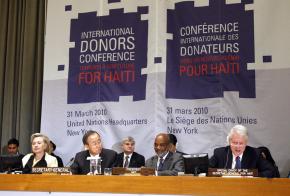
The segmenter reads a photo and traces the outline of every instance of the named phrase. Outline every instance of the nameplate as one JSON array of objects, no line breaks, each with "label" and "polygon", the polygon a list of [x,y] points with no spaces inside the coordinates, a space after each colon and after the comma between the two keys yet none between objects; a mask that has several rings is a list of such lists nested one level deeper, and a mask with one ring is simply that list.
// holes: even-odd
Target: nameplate
[{"label": "nameplate", "polygon": [[126,172],[126,168],[120,167],[113,167],[112,170],[112,175],[124,175]]},{"label": "nameplate", "polygon": [[115,175],[140,175],[140,168],[128,168],[118,167],[114,167],[112,170],[112,174]]},{"label": "nameplate", "polygon": [[70,174],[70,168],[68,167],[33,167],[32,169],[32,173],[37,174]]},{"label": "nameplate", "polygon": [[155,175],[155,168],[142,167],[140,171],[141,175],[144,176],[151,176]]},{"label": "nameplate", "polygon": [[130,175],[138,176],[143,175],[141,176],[155,175],[155,169],[153,168],[148,168],[144,167],[138,168],[127,168],[119,167],[116,167],[112,168],[112,174],[115,175],[125,175],[132,176]]},{"label": "nameplate", "polygon": [[213,177],[256,177],[258,176],[258,172],[257,169],[225,169],[209,168],[208,171],[208,176]]}]

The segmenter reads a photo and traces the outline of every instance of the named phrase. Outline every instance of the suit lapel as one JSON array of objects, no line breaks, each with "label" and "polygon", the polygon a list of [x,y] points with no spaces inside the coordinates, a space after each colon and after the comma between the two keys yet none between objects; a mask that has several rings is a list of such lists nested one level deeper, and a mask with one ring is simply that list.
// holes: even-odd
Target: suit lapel
[{"label": "suit lapel", "polygon": [[123,152],[116,158],[118,159],[117,162],[119,167],[123,167],[124,163],[123,164],[124,157],[124,153]]},{"label": "suit lapel", "polygon": [[225,168],[230,169],[232,168],[232,166],[233,157],[232,153],[230,153],[229,158],[227,163],[227,167]]},{"label": "suit lapel", "polygon": [[136,156],[135,152],[133,152],[131,158],[130,157],[129,167],[135,167],[135,160]]},{"label": "suit lapel", "polygon": [[153,158],[151,167],[157,169],[157,165],[158,157],[156,154]]},{"label": "suit lapel", "polygon": [[105,150],[102,149],[101,153],[99,155],[101,159],[101,165],[102,171],[104,167],[105,169],[106,162],[105,164],[106,156],[105,158],[105,153],[103,151]]},{"label": "suit lapel", "polygon": [[90,157],[89,151],[87,149],[86,154],[85,161],[85,165],[84,169],[88,171],[85,171],[85,173],[89,173],[90,171],[90,160],[87,160],[88,157]]},{"label": "suit lapel", "polygon": [[251,159],[250,155],[249,154],[247,146],[245,150],[246,151],[244,151],[241,163],[241,168],[243,168],[244,169],[249,167],[249,163]]},{"label": "suit lapel", "polygon": [[227,151],[226,154],[226,158],[224,159],[226,162],[225,161],[226,169],[231,169],[232,167],[233,155],[231,150],[229,146],[228,146],[226,150]]},{"label": "suit lapel", "polygon": [[165,160],[164,161],[162,169],[165,170],[169,169],[172,162],[173,157],[173,153],[171,152],[169,152],[168,155],[167,155]]}]

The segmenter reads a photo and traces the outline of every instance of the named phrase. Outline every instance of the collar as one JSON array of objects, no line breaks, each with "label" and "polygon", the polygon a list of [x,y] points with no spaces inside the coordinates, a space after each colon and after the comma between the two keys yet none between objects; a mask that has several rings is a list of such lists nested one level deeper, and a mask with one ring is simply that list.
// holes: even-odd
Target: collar
[{"label": "collar", "polygon": [[124,153],[123,159],[124,158],[125,160],[126,156],[129,156],[129,160],[131,158],[133,153],[132,153],[128,155]]},{"label": "collar", "polygon": [[169,151],[167,151],[163,156],[159,156],[158,155],[158,160],[162,157],[163,159],[164,160],[165,160],[169,153]]},{"label": "collar", "polygon": [[[233,159],[233,160],[237,160],[236,159],[237,156],[236,156],[233,154],[232,153]],[[240,159],[241,160],[242,160],[243,154],[243,153],[239,155]]]},{"label": "collar", "polygon": [[93,155],[89,153],[90,157],[94,159],[99,159],[100,157],[100,155],[99,154],[95,155]]}]

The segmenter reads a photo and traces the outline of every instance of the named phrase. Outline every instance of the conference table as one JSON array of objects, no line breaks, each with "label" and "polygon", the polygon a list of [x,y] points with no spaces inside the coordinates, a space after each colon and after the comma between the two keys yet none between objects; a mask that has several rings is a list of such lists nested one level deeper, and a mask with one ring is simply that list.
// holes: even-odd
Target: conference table
[{"label": "conference table", "polygon": [[0,177],[0,195],[2,191],[18,191],[24,192],[28,191],[47,192],[51,193],[56,192],[100,193],[121,194],[162,194],[185,195],[253,195],[290,195],[290,179],[286,178],[275,178],[271,179],[263,178],[235,178],[213,177],[176,176],[94,176],[76,175],[22,174],[2,174]]}]

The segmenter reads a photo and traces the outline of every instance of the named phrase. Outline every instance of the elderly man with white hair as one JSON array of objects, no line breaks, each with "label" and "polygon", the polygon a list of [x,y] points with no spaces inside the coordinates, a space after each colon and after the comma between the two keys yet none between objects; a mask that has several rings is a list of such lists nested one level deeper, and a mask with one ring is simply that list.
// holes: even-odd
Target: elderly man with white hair
[{"label": "elderly man with white hair", "polygon": [[242,125],[235,125],[230,131],[227,137],[227,141],[230,146],[222,147],[218,148],[214,150],[214,153],[209,162],[209,167],[214,168],[237,169],[258,169],[258,175],[261,177],[273,177],[275,169],[273,167],[267,160],[262,159],[257,149],[249,146],[247,146],[248,140],[248,135],[247,128]]}]

